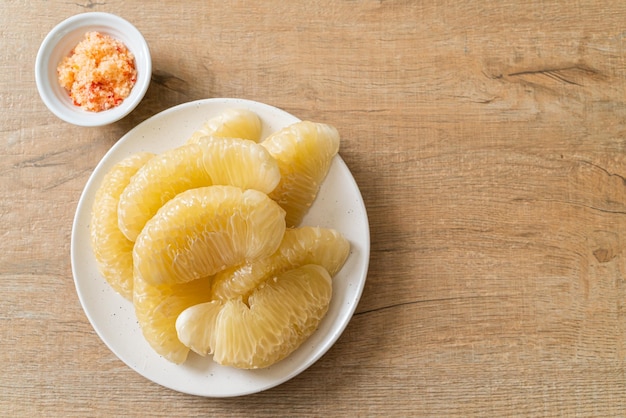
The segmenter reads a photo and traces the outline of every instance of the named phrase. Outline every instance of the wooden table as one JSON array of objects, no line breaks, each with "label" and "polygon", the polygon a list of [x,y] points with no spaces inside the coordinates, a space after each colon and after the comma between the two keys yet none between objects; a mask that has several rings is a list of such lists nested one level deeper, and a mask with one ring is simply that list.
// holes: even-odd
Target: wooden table
[{"label": "wooden table", "polygon": [[[0,27],[1,180],[0,349],[0,410],[4,416],[294,416],[624,416],[626,409],[626,3],[622,1],[315,1],[232,1],[144,2],[111,0],[106,2],[4,1]],[[110,147],[136,124],[173,105],[209,97],[239,97],[269,103],[303,118],[333,124],[342,134],[341,153],[359,185],[367,207],[371,230],[371,266],[362,298],[348,328],[332,349],[307,371],[272,390],[236,399],[208,399],[178,393],[148,381],[121,362],[95,334],[78,300],[71,273],[70,232],[77,201],[92,170]],[[153,81],[142,104],[122,121],[103,128],[80,128],[60,121],[47,110],[36,92],[33,67],[37,50],[46,33],[62,19],[87,11],[107,11],[128,19],[145,34],[153,55]]]}]

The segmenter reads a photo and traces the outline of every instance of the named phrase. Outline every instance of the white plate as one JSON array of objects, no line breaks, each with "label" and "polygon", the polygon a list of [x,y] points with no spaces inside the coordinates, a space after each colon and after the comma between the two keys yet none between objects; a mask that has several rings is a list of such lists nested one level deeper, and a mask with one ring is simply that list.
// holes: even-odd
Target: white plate
[{"label": "white plate", "polygon": [[287,358],[266,369],[244,370],[221,366],[192,352],[184,365],[175,365],[156,354],[144,339],[137,322],[132,304],[111,289],[100,275],[90,246],[89,231],[90,212],[95,193],[106,173],[115,164],[131,154],[141,151],[159,153],[181,144],[209,118],[228,108],[247,108],[261,117],[264,127],[263,136],[299,120],[276,107],[241,99],[207,99],[179,105],[158,114],[140,124],[119,140],[102,159],[89,179],[79,201],[73,225],[71,244],[72,269],[79,299],[88,318],[96,332],[113,353],[131,368],[151,381],[180,392],[209,397],[224,397],[245,395],[268,389],[280,384],[299,374],[319,359],[337,341],[353,315],[365,284],[369,260],[370,243],[368,219],[359,188],[344,162],[338,155],[334,160],[317,198],[303,222],[307,225],[333,228],[341,232],[351,242],[351,252],[342,270],[334,277],[333,296],[329,310],[316,332]]}]

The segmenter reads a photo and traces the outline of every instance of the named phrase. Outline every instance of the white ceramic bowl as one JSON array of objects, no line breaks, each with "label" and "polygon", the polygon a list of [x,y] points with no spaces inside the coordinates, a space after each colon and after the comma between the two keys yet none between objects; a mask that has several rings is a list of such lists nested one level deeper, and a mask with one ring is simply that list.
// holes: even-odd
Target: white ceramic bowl
[{"label": "white ceramic bowl", "polygon": [[[130,113],[139,103],[145,95],[151,80],[152,64],[149,48],[142,34],[129,22],[113,14],[98,12],[92,12],[75,15],[58,24],[45,38],[38,52],[35,67],[36,84],[42,99],[51,112],[61,119],[72,124],[82,126],[103,126],[119,120]],[[84,37],[86,32],[96,31],[110,36],[124,43],[134,56],[137,73],[137,80],[129,96],[118,106],[108,110],[97,112],[89,112],[73,104],[68,92],[58,83],[57,66]]]}]

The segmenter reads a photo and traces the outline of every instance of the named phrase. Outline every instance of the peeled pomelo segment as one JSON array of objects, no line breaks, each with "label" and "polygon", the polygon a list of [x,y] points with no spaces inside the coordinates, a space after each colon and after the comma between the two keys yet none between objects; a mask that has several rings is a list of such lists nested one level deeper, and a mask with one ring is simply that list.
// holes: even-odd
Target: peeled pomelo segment
[{"label": "peeled pomelo segment", "polygon": [[202,161],[202,148],[196,144],[169,150],[155,157],[136,174],[121,195],[118,207],[119,228],[129,240],[134,241],[145,224],[163,204],[180,192],[190,188],[212,184],[210,176],[203,168]]},{"label": "peeled pomelo segment", "polygon": [[335,230],[317,227],[305,226],[299,228],[287,229],[277,250],[270,256],[250,263],[234,266],[218,273],[214,276],[212,293],[215,298],[225,300],[240,297],[246,298],[254,289],[266,280],[287,270],[293,269],[308,264],[317,264],[323,266],[332,277],[340,270],[349,255],[350,243],[341,233]]},{"label": "peeled pomelo segment", "polygon": [[118,220],[119,228],[129,240],[135,241],[148,220],[153,217],[161,206],[178,194],[189,189],[213,185],[229,185],[247,189],[255,189],[265,193],[271,192],[281,179],[277,163],[265,148],[258,144],[248,140],[219,138],[207,138],[196,143],[188,144],[167,151],[153,158],[140,169],[132,179],[121,195],[118,207]]},{"label": "peeled pomelo segment", "polygon": [[115,165],[106,173],[100,186],[96,192],[92,208],[89,228],[91,245],[99,271],[113,289],[127,299],[132,300],[133,278],[133,270],[132,253],[133,245],[119,229],[118,222],[117,208],[120,196],[134,174],[149,160],[153,158],[154,154],[143,152],[129,156]]},{"label": "peeled pomelo segment", "polygon": [[167,284],[153,285],[140,278],[135,278],[135,283],[133,295],[133,302],[138,322],[145,339],[157,354],[174,363],[179,364],[186,360],[189,350],[178,338],[176,330],[176,320],[180,313],[189,307],[210,301],[210,278],[205,278],[182,284]]},{"label": "peeled pomelo segment", "polygon": [[192,143],[197,142],[199,138],[206,136],[247,139],[256,142],[260,141],[262,129],[262,122],[256,113],[246,109],[234,108],[230,108],[223,111],[205,122],[202,127],[193,133],[187,142]]},{"label": "peeled pomelo segment", "polygon": [[288,227],[294,227],[299,225],[315,199],[321,185],[329,170],[333,157],[338,153],[340,142],[339,134],[335,128],[326,124],[303,121],[286,127],[270,135],[261,144],[266,147],[272,156],[277,160],[281,175],[281,179],[277,187],[270,193],[270,197],[278,202],[287,211],[286,220]]},{"label": "peeled pomelo segment", "polygon": [[276,188],[280,180],[280,172],[277,162],[269,153],[266,148],[256,143],[246,140],[234,138],[203,137],[198,139],[197,144],[206,148],[211,151],[203,153],[202,165],[205,171],[209,174],[214,185],[231,185],[246,189],[255,189],[267,194]]},{"label": "peeled pomelo segment", "polygon": [[228,267],[268,256],[277,250],[285,231],[284,210],[264,193],[252,189],[246,190],[231,186],[208,186],[185,191],[167,202],[147,223],[135,242],[133,253],[134,275],[153,284],[164,284],[183,283],[214,274]]},{"label": "peeled pomelo segment", "polygon": [[219,364],[246,369],[265,368],[283,359],[296,349],[315,331],[328,309],[332,295],[332,286],[330,274],[322,267],[310,264],[285,272],[266,282],[253,291],[246,304],[241,298],[224,301],[215,301],[190,307],[181,313],[176,322],[178,337],[181,342],[201,355],[213,354],[213,359]]},{"label": "peeled pomelo segment", "polygon": [[223,306],[223,302],[218,300],[213,300],[208,302],[202,303],[189,307],[180,313],[175,323],[178,339],[187,347],[193,351],[203,356],[213,354],[212,348],[215,344],[215,331],[216,319]]}]

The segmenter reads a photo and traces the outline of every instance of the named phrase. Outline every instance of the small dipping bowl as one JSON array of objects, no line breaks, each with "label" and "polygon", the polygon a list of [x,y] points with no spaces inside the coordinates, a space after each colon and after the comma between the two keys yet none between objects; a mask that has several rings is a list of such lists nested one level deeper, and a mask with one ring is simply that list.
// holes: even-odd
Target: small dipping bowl
[{"label": "small dipping bowl", "polygon": [[[151,57],[148,45],[140,32],[129,22],[115,15],[101,12],[92,12],[75,15],[58,24],[45,38],[38,51],[35,67],[35,74],[37,87],[42,100],[52,113],[61,119],[69,123],[80,126],[103,126],[118,121],[130,113],[142,100],[150,84],[152,69]],[[57,68],[64,57],[68,56],[77,44],[83,40],[86,33],[93,31],[108,35],[124,43],[129,50],[134,55],[137,74],[137,80],[130,93],[119,105],[110,109],[97,112],[87,111],[74,104],[67,91],[60,84],[58,80]]]}]

